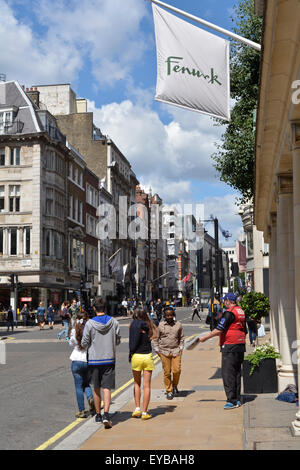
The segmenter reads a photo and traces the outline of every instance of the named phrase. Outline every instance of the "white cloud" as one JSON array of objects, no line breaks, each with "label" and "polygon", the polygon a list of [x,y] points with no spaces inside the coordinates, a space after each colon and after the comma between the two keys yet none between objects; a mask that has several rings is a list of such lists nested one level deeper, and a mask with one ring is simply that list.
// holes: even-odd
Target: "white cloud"
[{"label": "white cloud", "polygon": [[94,102],[89,101],[89,110],[94,112],[94,121],[101,129],[103,133],[109,135],[132,164],[134,170],[139,178],[149,181],[151,185],[156,187],[168,181],[167,185],[180,183],[185,195],[191,192],[189,183],[190,179],[201,181],[215,181],[215,171],[212,164],[211,155],[216,149],[214,144],[220,137],[221,130],[213,126],[212,121],[199,114],[195,118],[190,111],[190,119],[184,111],[180,113],[173,112],[173,118],[170,123],[164,124],[158,113],[146,106],[135,104],[129,100],[118,103],[113,103],[97,108]]},{"label": "white cloud", "polygon": [[149,44],[149,40],[142,31],[141,22],[148,15],[145,2],[138,0],[88,0],[55,0],[50,3],[44,0],[31,2],[32,14],[30,22],[23,15],[22,20],[17,19],[17,11],[20,6],[18,0],[13,0],[9,3],[4,0],[0,0],[1,21],[0,28],[0,43],[6,47],[0,47],[0,56],[1,70],[6,72],[8,80],[16,79],[22,83],[30,85],[34,83],[74,82],[89,59],[93,76],[97,84],[113,84],[120,80],[129,79],[134,64],[138,62]]}]

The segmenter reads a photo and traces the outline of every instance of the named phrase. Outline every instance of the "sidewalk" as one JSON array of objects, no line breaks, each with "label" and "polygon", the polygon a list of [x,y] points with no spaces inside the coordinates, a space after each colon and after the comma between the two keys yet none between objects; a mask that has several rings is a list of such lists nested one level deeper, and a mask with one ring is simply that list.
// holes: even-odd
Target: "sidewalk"
[{"label": "sidewalk", "polygon": [[83,450],[94,450],[98,449],[109,450],[172,450],[188,449],[195,450],[207,450],[220,449],[243,450],[243,413],[242,408],[228,411],[223,410],[225,398],[220,371],[220,355],[216,340],[211,340],[201,345],[197,345],[194,350],[184,352],[182,364],[182,373],[179,385],[180,396],[170,401],[164,396],[163,375],[161,371],[152,381],[152,390],[149,411],[153,415],[152,419],[144,422],[139,419],[131,419],[131,414],[134,409],[134,400],[130,401],[113,416],[113,428],[107,431],[102,427],[79,448]]},{"label": "sidewalk", "polygon": [[130,417],[134,407],[134,401],[129,399],[125,405],[112,417],[113,428],[107,431],[101,426],[78,450],[197,450],[300,450],[300,438],[292,436],[290,425],[295,418],[296,405],[275,400],[276,394],[244,396],[242,408],[224,411],[223,407],[226,399],[221,378],[221,357],[217,339],[211,339],[189,351],[185,349],[182,362],[182,373],[179,386],[180,396],[170,401],[164,396],[163,375],[161,371],[152,381],[152,390],[149,410],[153,418],[145,422]]}]

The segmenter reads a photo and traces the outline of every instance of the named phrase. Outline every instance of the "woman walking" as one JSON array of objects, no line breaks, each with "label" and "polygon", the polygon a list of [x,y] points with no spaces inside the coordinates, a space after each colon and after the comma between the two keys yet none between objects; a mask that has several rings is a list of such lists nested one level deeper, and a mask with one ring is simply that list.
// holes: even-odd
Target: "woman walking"
[{"label": "woman walking", "polygon": [[36,313],[37,317],[38,325],[39,323],[39,328],[40,330],[44,329],[45,321],[45,308],[43,306],[43,302],[40,302],[39,306]]},{"label": "woman walking", "polygon": [[54,304],[50,303],[48,309],[48,322],[50,329],[53,329],[54,321],[54,310],[53,305]]},{"label": "woman walking", "polygon": [[61,309],[60,313],[62,321],[64,328],[65,329],[58,333],[58,339],[60,340],[63,335],[65,334],[65,338],[68,342],[69,338],[68,336],[69,332],[69,326],[71,318],[69,311],[70,302],[68,301],[64,301],[61,307]]},{"label": "woman walking", "polygon": [[91,416],[95,414],[95,409],[92,390],[89,384],[88,372],[87,353],[86,349],[81,346],[83,331],[85,325],[88,320],[88,315],[84,313],[83,315],[78,314],[74,322],[74,326],[69,333],[70,338],[69,345],[74,348],[70,358],[72,362],[71,368],[74,380],[77,402],[79,411],[74,415],[78,418],[86,418],[89,413],[85,411],[84,402],[84,396],[85,394],[88,401]]},{"label": "woman walking", "polygon": [[[133,372],[134,384],[134,396],[136,408],[132,415],[133,418],[137,418],[141,417],[142,420],[146,420],[153,417],[148,412],[148,408],[150,400],[152,371],[154,370],[154,364],[152,354],[152,349],[151,342],[155,335],[156,329],[154,323],[150,320],[146,311],[142,308],[138,308],[134,311],[133,320],[130,326],[129,337],[129,347],[130,351],[129,358]],[[143,411],[141,411],[141,374],[143,370]]]}]

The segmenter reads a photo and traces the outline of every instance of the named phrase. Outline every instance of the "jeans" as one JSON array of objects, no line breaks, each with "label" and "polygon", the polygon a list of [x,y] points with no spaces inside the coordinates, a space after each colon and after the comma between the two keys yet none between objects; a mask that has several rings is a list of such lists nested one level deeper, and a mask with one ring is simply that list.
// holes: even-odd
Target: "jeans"
[{"label": "jeans", "polygon": [[60,340],[63,335],[64,333],[65,335],[66,340],[68,338],[69,322],[64,320],[63,319],[64,330],[63,330],[59,333],[57,334]]},{"label": "jeans", "polygon": [[7,323],[7,331],[8,333],[10,326],[13,332],[14,329],[14,321],[8,320]]},{"label": "jeans", "polygon": [[250,320],[246,322],[247,323],[249,331],[249,336],[250,344],[251,344],[256,341],[256,323],[254,321]]},{"label": "jeans", "polygon": [[89,385],[88,374],[88,365],[86,362],[78,361],[72,361],[72,365],[71,368],[74,379],[76,395],[79,411],[84,411],[84,392],[88,400],[93,397],[93,392]]}]

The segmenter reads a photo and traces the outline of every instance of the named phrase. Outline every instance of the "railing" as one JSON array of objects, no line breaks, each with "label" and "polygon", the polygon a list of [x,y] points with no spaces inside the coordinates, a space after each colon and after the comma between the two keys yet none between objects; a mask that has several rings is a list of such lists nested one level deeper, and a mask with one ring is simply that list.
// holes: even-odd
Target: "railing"
[{"label": "railing", "polygon": [[22,132],[24,126],[24,122],[23,122],[19,120],[15,120],[11,122],[8,122],[0,119],[0,133],[1,135],[12,134],[17,134]]},{"label": "railing", "polygon": [[66,136],[60,132],[58,128],[50,125],[48,125],[46,129],[52,139],[57,140],[61,142],[65,145],[66,145]]}]

